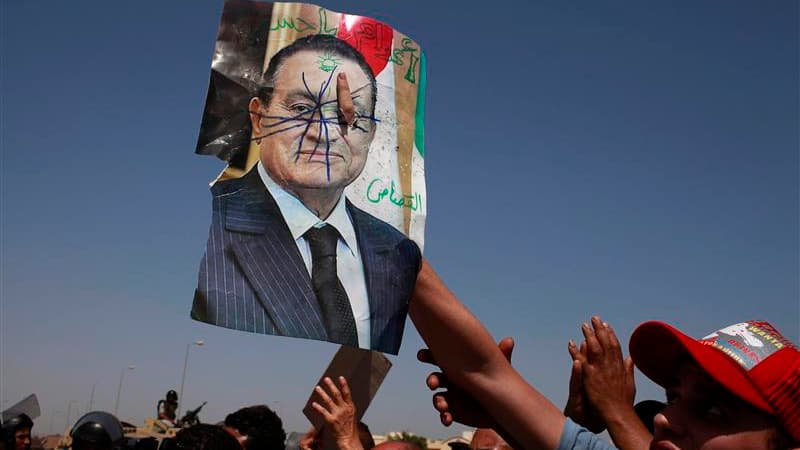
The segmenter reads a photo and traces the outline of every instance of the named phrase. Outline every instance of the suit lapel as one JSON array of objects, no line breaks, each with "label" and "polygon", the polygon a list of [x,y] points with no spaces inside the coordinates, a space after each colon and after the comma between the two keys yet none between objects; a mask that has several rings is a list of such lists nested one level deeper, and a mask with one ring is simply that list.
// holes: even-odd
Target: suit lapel
[{"label": "suit lapel", "polygon": [[311,284],[311,279],[294,240],[276,203],[260,179],[257,170],[253,169],[243,179],[243,188],[226,198],[225,210],[225,227],[235,235],[231,247],[242,271],[256,293],[261,304],[275,324],[278,334],[327,340],[327,335],[319,306]]},{"label": "suit lapel", "polygon": [[383,233],[378,228],[371,225],[371,221],[367,214],[356,208],[348,201],[347,203],[356,233],[364,271],[370,309],[371,335],[372,347],[376,348],[386,330],[386,326],[394,311],[396,299],[393,294],[397,270],[392,256],[396,245]]}]

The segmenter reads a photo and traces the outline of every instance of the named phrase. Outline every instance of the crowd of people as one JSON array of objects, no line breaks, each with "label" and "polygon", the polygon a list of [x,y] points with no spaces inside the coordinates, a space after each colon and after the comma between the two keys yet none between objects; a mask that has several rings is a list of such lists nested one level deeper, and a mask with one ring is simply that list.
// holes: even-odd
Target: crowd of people
[{"label": "crowd of people", "polygon": [[[722,327],[697,340],[662,322],[645,322],[635,329],[629,340],[629,356],[625,358],[613,327],[596,316],[582,326],[583,342],[566,345],[572,360],[567,404],[562,411],[529,383],[510,365],[514,339],[505,338],[496,343],[486,329],[443,283],[427,261],[423,262],[408,313],[429,348],[418,351],[419,360],[439,367],[424,382],[433,391],[433,406],[445,426],[457,422],[476,428],[471,448],[475,449],[644,450],[777,450],[800,449],[800,350],[766,321],[747,321]],[[137,442],[133,448],[148,449],[223,450],[274,450],[288,448],[280,417],[265,405],[247,406],[227,416],[222,425],[196,424],[178,431],[174,438]],[[415,450],[412,442],[385,442],[376,446],[366,424],[360,423],[346,378],[325,378],[315,389],[318,399],[311,405],[325,421],[322,429],[311,428],[298,444],[300,450],[336,449],[341,450]],[[105,412],[91,412],[79,419],[70,432],[71,450],[107,450],[128,448],[119,420]],[[29,450],[33,421],[23,413],[3,422],[0,450]],[[635,404],[634,366],[666,391],[666,402],[646,401]],[[174,410],[174,399],[159,407],[162,414]],[[597,434],[607,430],[612,442]]]}]

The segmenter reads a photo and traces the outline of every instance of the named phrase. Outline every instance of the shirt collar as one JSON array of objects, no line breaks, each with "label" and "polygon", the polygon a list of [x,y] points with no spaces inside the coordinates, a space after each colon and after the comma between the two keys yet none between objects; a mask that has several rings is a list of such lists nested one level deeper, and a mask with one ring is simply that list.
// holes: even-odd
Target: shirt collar
[{"label": "shirt collar", "polygon": [[356,254],[357,243],[355,232],[346,207],[346,200],[344,195],[341,196],[328,218],[324,221],[318,217],[297,198],[285,190],[269,176],[260,160],[257,164],[258,172],[265,186],[276,202],[286,223],[295,241],[303,237],[306,231],[312,227],[320,228],[327,223],[335,227],[351,253]]}]

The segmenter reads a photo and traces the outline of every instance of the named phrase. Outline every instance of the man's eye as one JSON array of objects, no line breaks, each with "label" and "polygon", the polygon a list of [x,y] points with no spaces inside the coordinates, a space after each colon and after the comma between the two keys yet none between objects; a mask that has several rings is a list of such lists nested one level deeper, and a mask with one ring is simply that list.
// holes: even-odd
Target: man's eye
[{"label": "man's eye", "polygon": [[293,112],[300,113],[305,113],[309,112],[313,110],[313,106],[308,104],[298,103],[299,104],[294,104],[290,106],[290,108]]},{"label": "man's eye", "polygon": [[699,405],[698,411],[704,415],[710,417],[718,418],[724,416],[723,409],[716,404],[709,401],[710,402],[704,402]]}]

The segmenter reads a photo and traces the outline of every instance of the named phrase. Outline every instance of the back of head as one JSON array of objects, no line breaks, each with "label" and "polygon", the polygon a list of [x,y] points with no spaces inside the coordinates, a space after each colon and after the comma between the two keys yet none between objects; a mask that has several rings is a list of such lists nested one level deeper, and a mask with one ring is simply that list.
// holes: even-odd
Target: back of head
[{"label": "back of head", "polygon": [[236,429],[242,435],[247,437],[244,445],[246,450],[283,450],[285,445],[286,435],[282,426],[282,422],[276,413],[265,405],[256,405],[243,408],[227,416],[225,420],[225,426]]},{"label": "back of head", "polygon": [[115,450],[123,448],[124,438],[122,427],[119,421],[112,415],[106,412],[98,411],[94,411],[86,414],[79,419],[73,427],[70,433],[72,440],[72,450]]},{"label": "back of head", "polygon": [[644,400],[634,405],[634,409],[637,415],[642,422],[651,434],[654,432],[654,417],[663,410],[666,405],[665,403],[655,400]]},{"label": "back of head", "polygon": [[389,440],[375,446],[374,449],[383,450],[421,450],[419,446],[413,443],[408,441],[398,440]]},{"label": "back of head", "polygon": [[207,424],[199,424],[180,430],[176,435],[174,441],[174,448],[181,450],[241,450],[241,447],[234,437],[218,426]]},{"label": "back of head", "polygon": [[510,445],[498,434],[494,430],[487,428],[480,428],[475,430],[470,445],[470,450],[511,450]]}]

